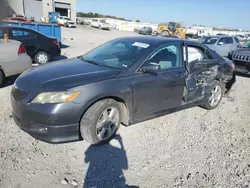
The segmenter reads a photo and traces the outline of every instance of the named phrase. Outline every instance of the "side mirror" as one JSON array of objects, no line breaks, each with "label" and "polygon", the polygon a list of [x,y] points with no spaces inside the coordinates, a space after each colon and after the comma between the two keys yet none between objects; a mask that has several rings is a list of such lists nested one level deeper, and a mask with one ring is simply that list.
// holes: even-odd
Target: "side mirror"
[{"label": "side mirror", "polygon": [[224,43],[223,42],[219,42],[218,45],[223,45]]},{"label": "side mirror", "polygon": [[160,65],[155,63],[149,63],[149,64],[142,67],[141,70],[143,72],[148,73],[159,72],[161,69]]}]

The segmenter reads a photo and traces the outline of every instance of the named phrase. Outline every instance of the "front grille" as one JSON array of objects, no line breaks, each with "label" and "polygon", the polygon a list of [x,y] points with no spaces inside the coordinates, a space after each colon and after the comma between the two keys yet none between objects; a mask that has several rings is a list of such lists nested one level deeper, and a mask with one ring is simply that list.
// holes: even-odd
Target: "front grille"
[{"label": "front grille", "polygon": [[236,60],[234,61],[235,65],[242,67],[246,67],[247,63],[247,62]]},{"label": "front grille", "polygon": [[20,89],[19,89],[14,86],[12,89],[12,95],[16,102],[21,102],[29,93]]},{"label": "front grille", "polygon": [[234,54],[233,56],[233,60],[235,61],[239,61],[250,62],[250,57],[249,56],[241,55]]}]

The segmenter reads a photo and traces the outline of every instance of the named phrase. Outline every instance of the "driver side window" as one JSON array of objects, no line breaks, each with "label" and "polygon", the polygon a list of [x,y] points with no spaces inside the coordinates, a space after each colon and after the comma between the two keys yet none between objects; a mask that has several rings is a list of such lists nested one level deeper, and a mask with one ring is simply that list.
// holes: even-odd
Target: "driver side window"
[{"label": "driver side window", "polygon": [[225,38],[220,38],[218,42],[218,43],[223,42],[221,43],[225,44]]},{"label": "driver side window", "polygon": [[161,69],[162,70],[166,70],[172,68],[182,67],[182,65],[180,57],[180,49],[179,44],[170,44],[163,47],[157,51],[149,58],[148,63],[156,63],[160,65]]}]

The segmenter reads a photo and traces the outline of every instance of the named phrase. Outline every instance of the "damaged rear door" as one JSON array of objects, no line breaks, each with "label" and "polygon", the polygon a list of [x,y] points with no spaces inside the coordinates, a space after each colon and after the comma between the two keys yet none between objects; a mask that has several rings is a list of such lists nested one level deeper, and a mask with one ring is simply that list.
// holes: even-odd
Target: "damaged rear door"
[{"label": "damaged rear door", "polygon": [[184,102],[191,102],[201,100],[205,97],[206,92],[209,88],[211,84],[217,76],[218,74],[218,70],[219,62],[215,59],[214,59],[210,53],[206,48],[195,43],[189,42],[184,45],[185,50],[184,51],[188,53],[184,53],[186,61],[185,61],[188,74],[186,81],[186,89],[185,87],[183,98],[184,98]]}]

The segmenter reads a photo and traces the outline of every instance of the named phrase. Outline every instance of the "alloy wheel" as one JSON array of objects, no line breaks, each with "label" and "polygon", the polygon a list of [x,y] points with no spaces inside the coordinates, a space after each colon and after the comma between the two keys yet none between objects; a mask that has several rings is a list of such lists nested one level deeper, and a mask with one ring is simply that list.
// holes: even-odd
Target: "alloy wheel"
[{"label": "alloy wheel", "polygon": [[217,106],[220,101],[222,94],[222,88],[218,85],[217,85],[212,89],[210,99],[209,97],[209,102],[212,107]]},{"label": "alloy wheel", "polygon": [[96,131],[97,137],[101,140],[106,140],[110,138],[115,132],[116,131],[118,126],[119,126],[119,112],[117,108],[115,107],[110,107],[106,109],[101,113],[101,114],[98,119],[96,127]]}]

